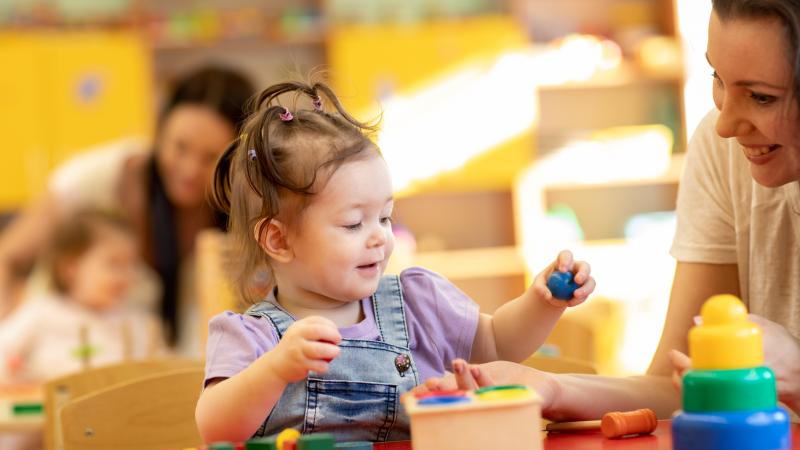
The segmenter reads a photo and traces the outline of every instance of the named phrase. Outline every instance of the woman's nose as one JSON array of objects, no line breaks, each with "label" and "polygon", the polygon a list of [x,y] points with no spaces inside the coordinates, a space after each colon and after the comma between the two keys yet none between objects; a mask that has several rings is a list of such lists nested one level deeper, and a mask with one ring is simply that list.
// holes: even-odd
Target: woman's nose
[{"label": "woman's nose", "polygon": [[724,100],[719,106],[720,113],[716,123],[716,131],[719,136],[725,138],[730,138],[744,135],[751,129],[751,125],[742,111],[740,106],[731,100]]}]

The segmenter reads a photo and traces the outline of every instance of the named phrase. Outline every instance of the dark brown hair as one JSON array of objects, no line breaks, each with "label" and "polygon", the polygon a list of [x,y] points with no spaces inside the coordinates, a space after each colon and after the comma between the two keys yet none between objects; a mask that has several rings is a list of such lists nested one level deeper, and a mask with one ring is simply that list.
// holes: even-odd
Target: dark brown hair
[{"label": "dark brown hair", "polygon": [[712,0],[713,8],[721,20],[740,19],[755,19],[776,18],[780,20],[784,27],[788,50],[787,59],[792,69],[793,82],[791,88],[796,102],[800,107],[800,0]]},{"label": "dark brown hair", "polygon": [[[181,324],[178,319],[179,269],[181,258],[178,246],[178,232],[176,221],[176,209],[168,195],[159,168],[156,148],[147,164],[148,229],[145,238],[145,252],[153,257],[152,265],[159,277],[162,289],[160,307],[160,314],[166,325],[168,343],[175,344]],[[227,68],[211,66],[197,70],[177,82],[163,109],[159,128],[165,120],[176,108],[186,105],[202,106],[214,111],[231,125],[237,134],[246,116],[246,104],[255,93],[253,85],[247,78],[238,72]],[[216,214],[213,220],[219,224],[224,223],[228,218]]]},{"label": "dark brown hair", "polygon": [[[254,277],[262,270],[269,276],[268,285],[272,285],[270,265],[267,257],[254,237],[256,231],[260,235],[268,221],[279,216],[287,224],[294,223],[310,200],[325,184],[331,175],[345,162],[381,154],[376,146],[367,135],[376,129],[375,125],[358,121],[347,112],[331,89],[324,83],[285,82],[268,87],[255,98],[252,107],[253,111],[246,122],[239,140],[230,146],[222,156],[216,167],[212,192],[215,205],[229,216],[229,229],[235,241],[237,250],[234,277],[244,298],[252,303],[258,294],[247,290]],[[278,100],[286,95],[293,97],[286,108]],[[332,105],[332,112],[325,111],[324,105]]]},{"label": "dark brown hair", "polygon": [[133,238],[132,229],[128,221],[117,213],[100,210],[87,210],[76,213],[57,227],[51,239],[50,249],[46,254],[45,264],[50,275],[52,284],[55,290],[62,294],[67,293],[69,287],[62,272],[63,265],[72,263],[96,243],[102,233],[110,229],[129,235]]}]

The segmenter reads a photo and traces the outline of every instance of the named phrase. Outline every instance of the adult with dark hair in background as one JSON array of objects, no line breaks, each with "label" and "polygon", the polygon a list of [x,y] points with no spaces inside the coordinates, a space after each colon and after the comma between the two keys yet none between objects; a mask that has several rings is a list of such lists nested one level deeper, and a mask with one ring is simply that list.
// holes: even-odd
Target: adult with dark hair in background
[{"label": "adult with dark hair in background", "polygon": [[[543,415],[554,420],[578,420],[598,418],[606,412],[651,407],[663,419],[680,407],[680,397],[673,388],[689,365],[687,334],[704,301],[714,294],[730,293],[741,297],[764,332],[765,363],[775,371],[779,400],[797,413],[800,407],[800,188],[800,0],[714,0],[708,34],[707,59],[713,71],[713,95],[716,108],[699,125],[690,144],[680,186],[677,209],[677,229],[671,253],[678,260],[662,337],[646,376],[619,378],[584,375],[559,375],[546,373],[510,363],[500,362],[476,367],[485,382],[521,382],[535,387],[543,396]],[[454,379],[430,380],[428,388],[444,388],[454,384]],[[460,379],[459,383],[468,387],[482,380]]]},{"label": "adult with dark hair in background", "polygon": [[[45,245],[57,224],[79,209],[118,209],[132,224],[145,261],[161,284],[159,311],[166,327],[166,336],[170,344],[176,345],[183,330],[179,299],[187,296],[190,283],[184,280],[186,261],[191,256],[197,233],[204,229],[222,225],[223,218],[217,216],[207,201],[207,190],[217,159],[236,136],[245,114],[245,106],[255,89],[245,77],[227,69],[211,67],[196,71],[177,83],[163,110],[153,145],[135,139],[121,141],[80,154],[56,170],[43,196],[19,214],[0,236],[0,300],[9,298],[5,292],[15,274],[28,267]],[[0,309],[11,310],[13,306],[10,301],[0,301]]]}]

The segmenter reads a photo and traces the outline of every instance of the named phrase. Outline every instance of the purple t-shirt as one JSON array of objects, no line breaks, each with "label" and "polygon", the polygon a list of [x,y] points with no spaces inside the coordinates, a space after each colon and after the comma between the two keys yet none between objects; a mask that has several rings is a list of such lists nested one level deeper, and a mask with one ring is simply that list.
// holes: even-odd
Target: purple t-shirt
[{"label": "purple t-shirt", "polygon": [[[411,352],[422,381],[432,377],[441,376],[454,358],[469,359],[479,316],[478,306],[470,298],[442,276],[419,267],[405,270],[400,275]],[[213,317],[209,324],[205,377],[206,381],[216,378],[228,378],[240,372],[277,344],[278,340],[276,332],[268,320],[234,313],[228,311]],[[380,334],[375,321],[371,300],[367,298],[361,301],[365,317],[361,322],[338,330],[344,339],[380,340]]]}]

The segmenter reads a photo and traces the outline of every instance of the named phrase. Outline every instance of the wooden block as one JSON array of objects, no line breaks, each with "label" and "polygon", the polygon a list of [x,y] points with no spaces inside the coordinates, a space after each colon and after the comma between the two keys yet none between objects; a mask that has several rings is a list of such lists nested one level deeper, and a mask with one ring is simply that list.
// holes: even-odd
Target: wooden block
[{"label": "wooden block", "polygon": [[522,386],[494,386],[473,391],[451,394],[443,393],[427,396],[406,395],[402,401],[411,419],[412,446],[414,450],[437,450],[448,449],[471,450],[501,449],[506,450],[542,450],[542,442],[540,399],[535,392]]}]

